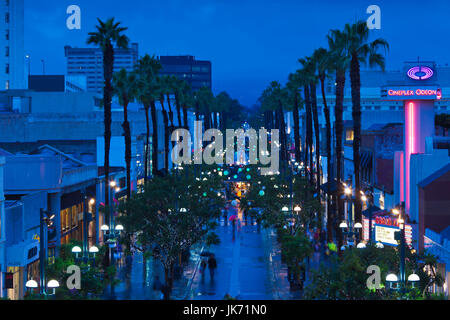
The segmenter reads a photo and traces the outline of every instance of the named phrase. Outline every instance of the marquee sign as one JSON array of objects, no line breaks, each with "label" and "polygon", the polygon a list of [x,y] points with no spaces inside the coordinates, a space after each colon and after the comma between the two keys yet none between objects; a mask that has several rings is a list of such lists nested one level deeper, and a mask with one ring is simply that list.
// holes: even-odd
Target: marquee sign
[{"label": "marquee sign", "polygon": [[442,98],[442,89],[435,87],[387,87],[382,90],[382,96],[387,98],[390,100],[438,100]]}]

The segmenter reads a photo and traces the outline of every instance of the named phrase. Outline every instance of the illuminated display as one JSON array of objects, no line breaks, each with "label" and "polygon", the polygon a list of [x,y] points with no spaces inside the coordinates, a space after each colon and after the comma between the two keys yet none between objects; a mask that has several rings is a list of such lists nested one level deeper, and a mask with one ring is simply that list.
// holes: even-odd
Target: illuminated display
[{"label": "illuminated display", "polygon": [[424,66],[417,66],[410,68],[407,72],[408,77],[415,80],[424,80],[428,79],[432,77],[434,73],[432,69],[428,67]]},{"label": "illuminated display", "polygon": [[407,100],[411,99],[426,100],[438,100],[442,98],[442,91],[440,88],[432,87],[420,87],[412,88],[398,87],[396,88],[388,88],[384,89],[384,96],[393,100]]}]

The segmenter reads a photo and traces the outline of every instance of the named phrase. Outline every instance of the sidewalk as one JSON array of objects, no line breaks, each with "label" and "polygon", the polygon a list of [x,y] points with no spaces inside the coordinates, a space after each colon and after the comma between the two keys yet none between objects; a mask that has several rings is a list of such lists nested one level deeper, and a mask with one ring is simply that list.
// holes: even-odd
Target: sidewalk
[{"label": "sidewalk", "polygon": [[[153,283],[157,276],[162,283],[164,282],[164,270],[161,262],[152,258],[147,259],[144,264],[143,254],[137,251],[132,257],[131,267],[124,264],[118,268],[117,277],[121,282],[115,286],[114,291],[115,299],[120,300],[160,300],[161,294],[160,290],[153,290]],[[191,280],[195,274],[198,266],[202,245],[196,245],[191,250],[191,255],[188,262],[183,269],[183,273],[180,279],[174,279],[172,294],[170,299],[177,300],[184,299]],[[105,297],[110,300],[110,288],[107,288]]]}]

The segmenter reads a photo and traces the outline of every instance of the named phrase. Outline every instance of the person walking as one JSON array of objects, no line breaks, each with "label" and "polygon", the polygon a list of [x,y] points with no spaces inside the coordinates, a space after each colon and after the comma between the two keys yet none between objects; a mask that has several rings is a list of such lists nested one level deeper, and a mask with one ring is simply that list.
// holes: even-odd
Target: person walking
[{"label": "person walking", "polygon": [[201,258],[200,268],[200,272],[202,275],[202,279],[204,276],[204,275],[206,268],[207,264],[205,260],[205,258]]},{"label": "person walking", "polygon": [[217,268],[217,262],[213,253],[209,258],[208,261],[208,266],[210,274],[211,282],[214,278],[215,269]]}]

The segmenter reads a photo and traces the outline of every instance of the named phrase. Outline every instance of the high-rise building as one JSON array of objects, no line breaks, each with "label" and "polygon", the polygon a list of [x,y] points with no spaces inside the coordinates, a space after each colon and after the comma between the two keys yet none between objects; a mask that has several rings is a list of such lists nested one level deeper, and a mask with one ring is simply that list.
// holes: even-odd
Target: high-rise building
[{"label": "high-rise building", "polygon": [[[67,76],[85,76],[87,80],[87,91],[102,94],[104,85],[103,68],[103,54],[101,48],[73,48],[70,46],[65,46],[65,55],[67,59]],[[138,43],[132,43],[129,49],[120,49],[116,48],[114,51],[114,72],[118,72],[123,68],[128,71],[132,71],[138,59]]]},{"label": "high-rise building", "polygon": [[2,0],[0,3],[0,90],[17,89],[26,89],[25,68],[24,41],[24,0]]},{"label": "high-rise building", "polygon": [[189,83],[193,91],[195,91],[202,87],[212,88],[212,66],[210,61],[196,60],[194,56],[184,55],[186,56],[160,56],[159,60],[162,65],[161,75],[173,75]]}]

